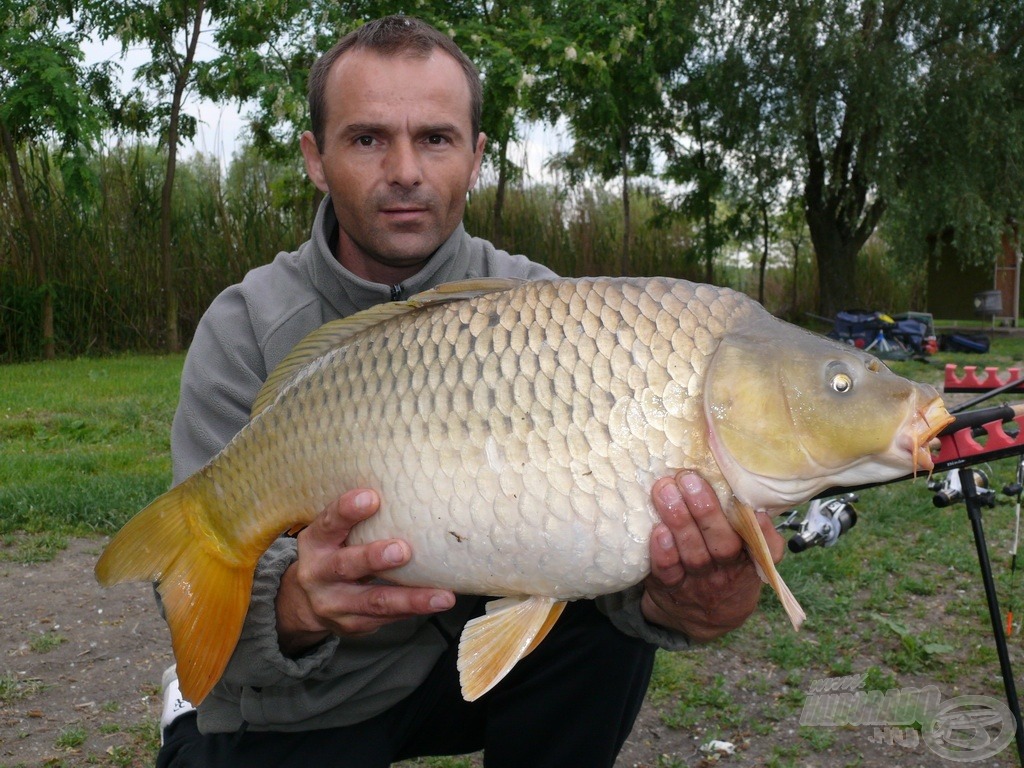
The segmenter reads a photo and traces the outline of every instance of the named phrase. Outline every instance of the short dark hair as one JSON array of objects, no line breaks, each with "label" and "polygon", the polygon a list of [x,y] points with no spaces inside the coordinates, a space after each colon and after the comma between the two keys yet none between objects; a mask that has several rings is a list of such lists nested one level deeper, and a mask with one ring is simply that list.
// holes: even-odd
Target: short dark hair
[{"label": "short dark hair", "polygon": [[474,147],[480,131],[482,104],[482,89],[479,72],[474,64],[450,37],[418,18],[402,15],[392,15],[371,21],[346,35],[314,63],[308,78],[308,97],[311,126],[318,148],[323,150],[326,128],[326,85],[329,72],[336,61],[346,52],[353,49],[367,49],[384,56],[402,55],[419,58],[427,58],[438,48],[454,58],[463,71],[469,87],[471,131]]}]

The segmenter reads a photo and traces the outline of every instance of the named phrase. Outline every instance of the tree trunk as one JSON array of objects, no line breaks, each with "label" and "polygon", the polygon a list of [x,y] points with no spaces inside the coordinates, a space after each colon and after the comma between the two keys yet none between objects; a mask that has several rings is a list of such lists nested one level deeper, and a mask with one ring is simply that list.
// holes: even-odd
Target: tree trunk
[{"label": "tree trunk", "polygon": [[760,206],[763,244],[763,248],[759,268],[759,277],[758,300],[763,306],[765,299],[765,281],[769,250],[769,245],[770,225],[768,213],[768,206],[765,201],[761,201]]},{"label": "tree trunk", "polygon": [[[808,165],[804,195],[805,210],[811,240],[817,257],[819,286],[818,309],[820,314],[831,318],[839,310],[857,304],[855,276],[857,255],[878,224],[886,208],[885,200],[872,194],[866,179],[851,159],[864,153],[855,153],[850,142],[840,137],[827,160],[822,153],[816,118],[811,112],[804,134]],[[830,177],[826,175],[826,164],[833,170]]]},{"label": "tree trunk", "polygon": [[832,218],[812,210],[809,205],[807,214],[811,240],[817,257],[819,290],[818,313],[826,317],[833,318],[838,311],[859,305],[855,281],[857,255],[863,243],[844,237],[837,222]]},{"label": "tree trunk", "polygon": [[0,122],[0,137],[11,171],[12,181],[22,214],[37,286],[42,298],[41,315],[41,338],[44,359],[51,360],[55,358],[54,304],[52,287],[49,282],[33,206],[22,175],[16,147],[13,138],[5,125]]},{"label": "tree trunk", "polygon": [[167,134],[168,154],[165,177],[161,195],[160,241],[162,283],[164,298],[166,339],[165,346],[167,352],[174,353],[181,350],[179,330],[179,311],[178,296],[174,277],[175,261],[171,245],[171,226],[173,189],[176,166],[180,112],[201,29],[201,23],[205,0],[199,0],[195,12],[195,17],[184,57],[175,78]]},{"label": "tree trunk", "polygon": [[622,127],[620,134],[620,158],[622,166],[622,191],[623,213],[623,234],[622,249],[620,259],[620,276],[628,276],[631,258],[630,254],[631,234],[631,217],[629,193],[628,139],[628,128]]},{"label": "tree trunk", "polygon": [[497,247],[507,250],[504,243],[504,227],[503,212],[505,200],[508,171],[507,151],[509,140],[509,131],[502,136],[500,147],[499,170],[493,212],[492,240]]}]

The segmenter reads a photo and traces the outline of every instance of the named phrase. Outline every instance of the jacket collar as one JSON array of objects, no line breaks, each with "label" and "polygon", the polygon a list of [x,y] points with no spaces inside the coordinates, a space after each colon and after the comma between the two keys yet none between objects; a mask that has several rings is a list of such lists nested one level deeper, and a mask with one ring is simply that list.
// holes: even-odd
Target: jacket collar
[{"label": "jacket collar", "polygon": [[397,286],[372,282],[358,276],[340,264],[335,257],[330,243],[337,235],[338,223],[329,194],[321,202],[313,224],[310,244],[314,252],[311,261],[313,284],[316,289],[341,317],[396,298],[404,299],[420,291],[466,276],[470,265],[470,239],[461,223],[429,259],[420,271]]}]

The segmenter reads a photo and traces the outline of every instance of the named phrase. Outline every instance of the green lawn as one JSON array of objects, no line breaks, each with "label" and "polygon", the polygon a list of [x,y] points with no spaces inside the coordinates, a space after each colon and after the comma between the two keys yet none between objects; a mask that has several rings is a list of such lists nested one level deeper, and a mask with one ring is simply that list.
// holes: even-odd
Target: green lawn
[{"label": "green lawn", "polygon": [[169,427],[178,396],[182,356],[127,356],[0,366],[0,533],[19,531],[77,534],[115,531],[147,502],[167,488],[170,482]]}]

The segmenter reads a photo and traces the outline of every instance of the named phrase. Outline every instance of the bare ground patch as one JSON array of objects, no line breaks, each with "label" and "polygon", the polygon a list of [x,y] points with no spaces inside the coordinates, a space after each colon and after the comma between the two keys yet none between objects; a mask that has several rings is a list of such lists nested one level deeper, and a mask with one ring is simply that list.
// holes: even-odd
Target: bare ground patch
[{"label": "bare ground patch", "polygon": [[[19,766],[150,766],[157,739],[161,673],[171,661],[168,639],[148,588],[137,583],[104,590],[93,580],[92,569],[103,540],[76,538],[50,562],[17,562],[18,539],[0,547],[0,720],[0,768]],[[803,702],[814,680],[825,676],[825,670],[787,669],[760,656],[745,658],[740,640],[725,646],[711,646],[688,654],[676,688],[664,687],[648,699],[616,768],[799,766],[884,766],[888,768],[937,768],[961,765],[936,754],[905,730],[880,731],[868,726],[802,728],[799,723]],[[938,681],[938,675],[893,675],[893,683],[903,687],[938,685],[945,700],[968,692],[1002,696],[995,666],[986,680]],[[966,764],[1008,768],[1017,764],[1013,744],[996,756]],[[878,648],[867,643],[854,671],[878,665]],[[737,750],[731,755],[702,752],[700,747],[713,739],[730,743]],[[418,765],[476,766],[483,763],[478,756],[463,760],[442,762],[418,761]]]}]

